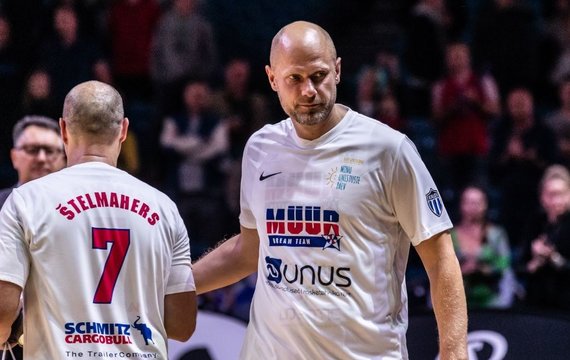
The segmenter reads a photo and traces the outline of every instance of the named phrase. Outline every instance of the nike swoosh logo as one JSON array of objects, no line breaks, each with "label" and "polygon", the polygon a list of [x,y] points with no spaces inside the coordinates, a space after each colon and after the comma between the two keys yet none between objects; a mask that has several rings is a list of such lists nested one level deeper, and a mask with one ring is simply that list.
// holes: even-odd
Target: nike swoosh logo
[{"label": "nike swoosh logo", "polygon": [[283,172],[278,172],[266,175],[265,176],[263,171],[259,178],[259,181],[263,181],[271,177],[282,173]]}]

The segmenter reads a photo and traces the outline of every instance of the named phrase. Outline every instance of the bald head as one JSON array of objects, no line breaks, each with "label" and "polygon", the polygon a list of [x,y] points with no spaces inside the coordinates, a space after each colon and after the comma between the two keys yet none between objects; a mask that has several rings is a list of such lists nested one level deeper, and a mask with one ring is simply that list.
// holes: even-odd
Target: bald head
[{"label": "bald head", "polygon": [[329,34],[322,28],[316,24],[304,21],[297,21],[284,26],[274,37],[271,45],[270,58],[270,64],[272,67],[276,66],[282,56],[286,54],[293,55],[300,52],[306,53],[310,53],[316,50],[325,52],[333,62],[337,56],[334,44]]},{"label": "bald head", "polygon": [[105,143],[112,143],[118,135],[121,129],[121,124],[124,117],[123,103],[120,94],[110,85],[97,81],[88,81],[75,86],[67,95],[64,102],[63,113],[63,118],[70,133],[74,135],[84,135],[96,142]]}]

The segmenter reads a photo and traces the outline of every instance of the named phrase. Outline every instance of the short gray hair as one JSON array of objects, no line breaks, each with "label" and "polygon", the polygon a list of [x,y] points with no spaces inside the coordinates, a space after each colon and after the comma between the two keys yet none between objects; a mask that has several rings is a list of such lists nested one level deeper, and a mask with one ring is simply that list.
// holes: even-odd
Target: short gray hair
[{"label": "short gray hair", "polygon": [[22,118],[14,125],[13,129],[12,138],[14,147],[15,146],[25,129],[30,126],[35,126],[43,128],[54,131],[60,137],[60,129],[57,121],[51,118],[45,116],[35,115],[29,115]]}]

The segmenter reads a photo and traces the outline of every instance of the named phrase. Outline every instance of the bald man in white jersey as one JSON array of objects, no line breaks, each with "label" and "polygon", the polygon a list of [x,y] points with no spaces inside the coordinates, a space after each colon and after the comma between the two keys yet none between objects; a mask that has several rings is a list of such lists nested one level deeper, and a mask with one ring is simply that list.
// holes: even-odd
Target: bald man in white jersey
[{"label": "bald man in white jersey", "polygon": [[452,226],[436,186],[412,143],[407,137],[383,124],[336,103],[336,87],[340,80],[341,61],[327,32],[315,24],[295,21],[281,29],[273,39],[269,66],[265,67],[269,81],[289,118],[273,125],[268,125],[252,135],[244,149],[240,212],[241,233],[225,242],[193,265],[198,294],[231,284],[257,271],[258,276],[247,333],[241,354],[241,359],[406,359],[407,299],[404,276],[410,244],[418,251],[430,279],[433,303],[438,326],[441,359],[467,359],[467,313],[461,273],[448,231]]},{"label": "bald man in white jersey", "polygon": [[167,338],[185,341],[194,332],[196,317],[196,295],[191,265],[188,235],[175,205],[167,196],[116,167],[121,144],[125,140],[129,122],[124,116],[122,99],[115,89],[101,82],[90,81],[78,85],[69,92],[65,100],[60,126],[68,162],[68,168],[27,183],[13,190],[0,214],[0,345],[6,341],[19,306],[20,293],[24,291],[24,359],[43,360],[65,359],[138,358],[167,359]]}]

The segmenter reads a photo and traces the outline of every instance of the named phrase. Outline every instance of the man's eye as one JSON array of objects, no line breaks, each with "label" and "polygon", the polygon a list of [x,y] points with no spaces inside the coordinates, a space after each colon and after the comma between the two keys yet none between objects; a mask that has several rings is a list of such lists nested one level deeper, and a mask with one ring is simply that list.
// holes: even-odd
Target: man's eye
[{"label": "man's eye", "polygon": [[325,78],[327,74],[325,73],[320,73],[322,72],[318,73],[317,73],[312,76],[313,81],[317,82],[321,81]]},{"label": "man's eye", "polygon": [[294,82],[299,82],[301,79],[301,77],[297,75],[293,75],[289,76],[289,79]]}]

